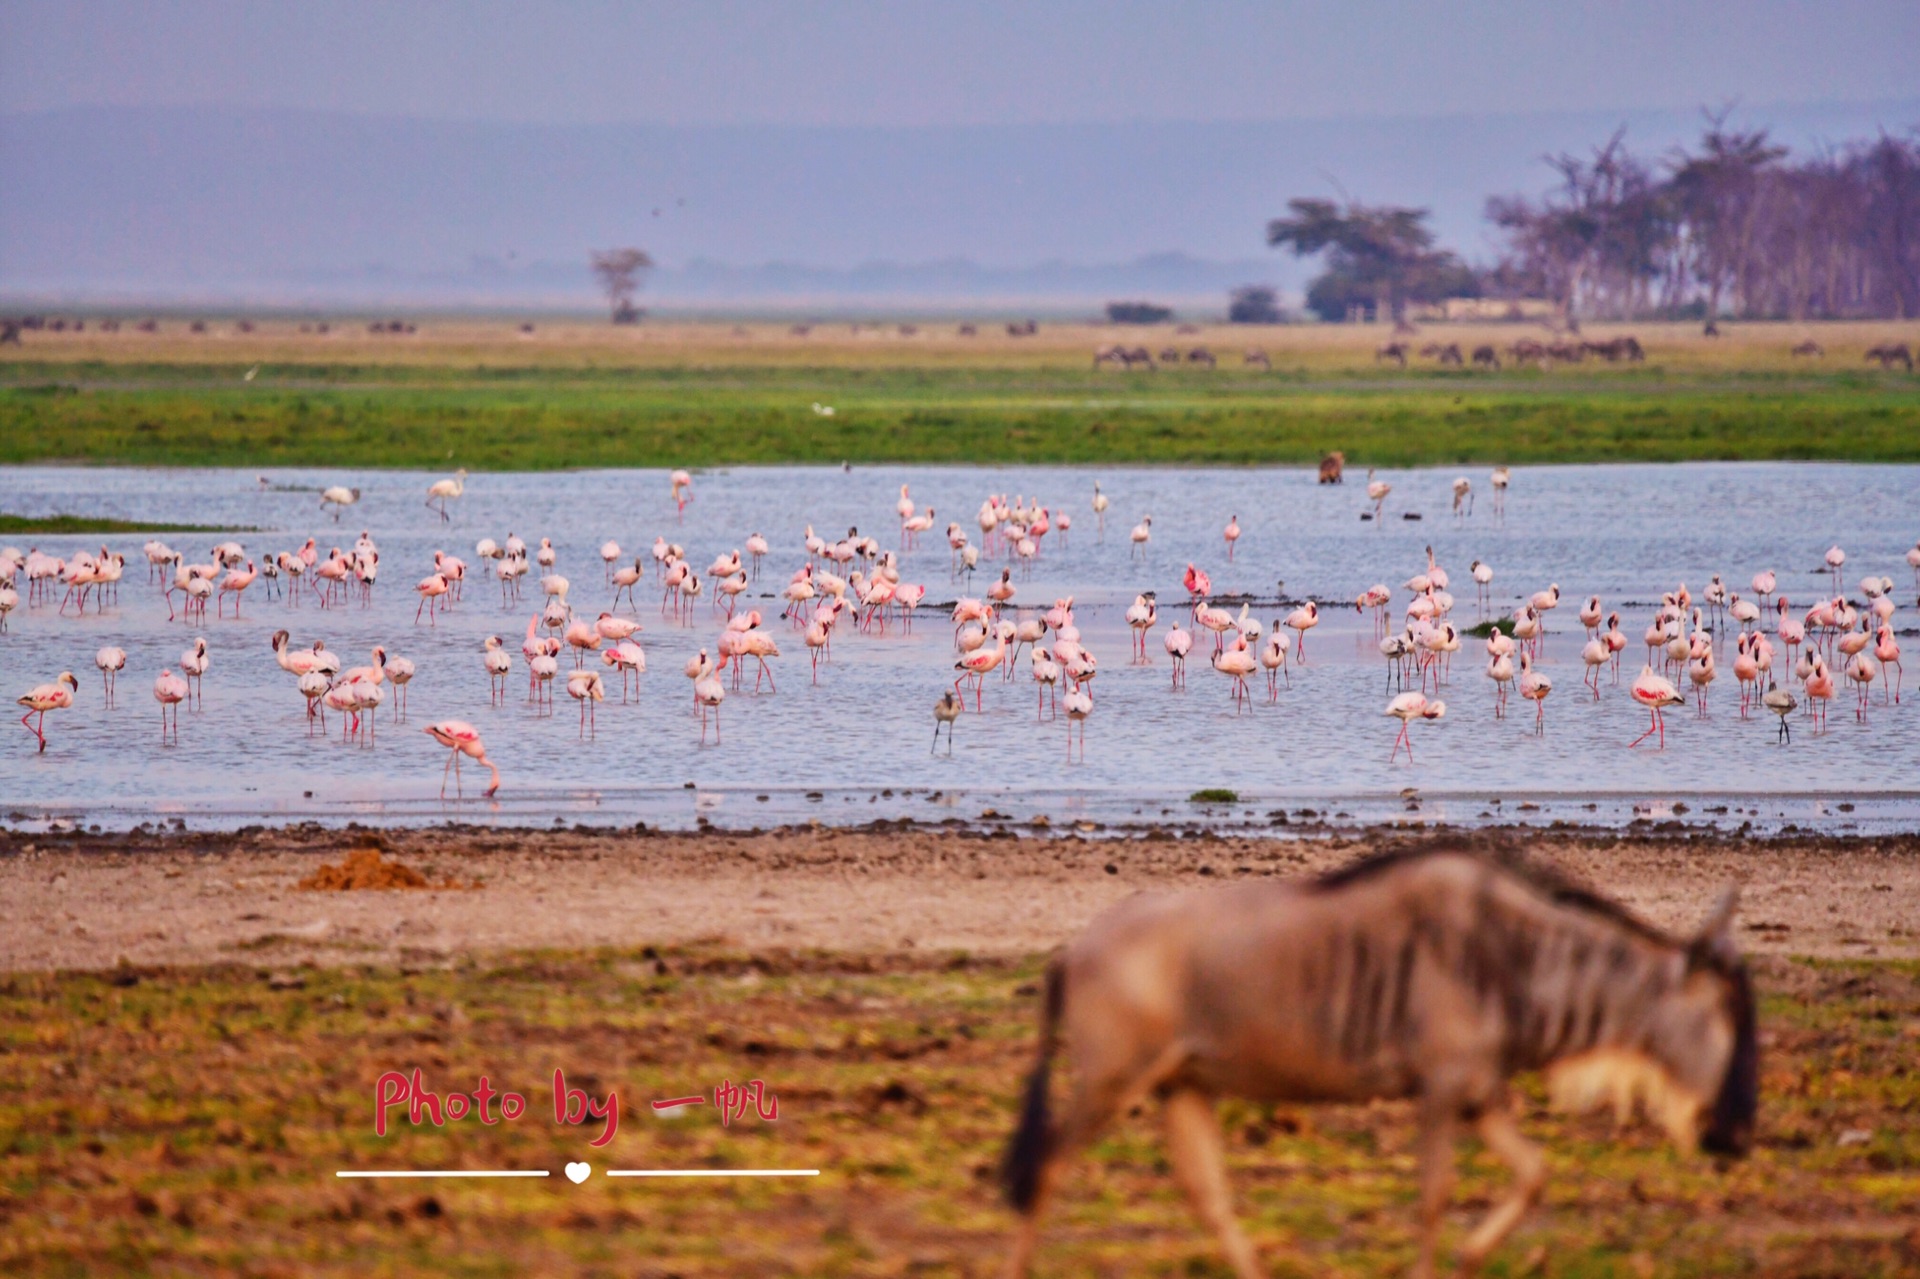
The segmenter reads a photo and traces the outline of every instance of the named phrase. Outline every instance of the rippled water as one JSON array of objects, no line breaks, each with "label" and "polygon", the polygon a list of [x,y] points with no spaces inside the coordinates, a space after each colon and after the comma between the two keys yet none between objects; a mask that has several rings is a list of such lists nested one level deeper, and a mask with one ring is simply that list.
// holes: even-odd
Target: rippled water
[{"label": "rippled water", "polygon": [[[1395,472],[1383,522],[1362,521],[1364,477],[1321,488],[1310,471],[1038,468],[760,468],[702,473],[683,519],[676,519],[663,471],[474,475],[448,526],[423,506],[429,475],[389,472],[0,468],[0,510],[263,528],[236,536],[256,558],[318,536],[322,549],[369,529],[384,557],[372,607],[293,607],[249,590],[243,619],[172,625],[133,536],[37,538],[50,553],[109,544],[131,560],[118,605],[78,620],[21,603],[0,641],[0,685],[12,696],[69,668],[82,678],[77,708],[49,716],[46,753],[15,722],[0,732],[0,807],[31,820],[58,814],[111,826],[181,814],[199,825],[297,819],[719,822],[722,826],[894,816],[977,818],[982,810],[1108,822],[1191,818],[1190,791],[1231,787],[1242,802],[1213,810],[1216,823],[1306,807],[1362,819],[1403,815],[1402,787],[1419,788],[1424,819],[1477,821],[1485,814],[1600,822],[1725,808],[1720,821],[1883,828],[1920,825],[1920,709],[1912,696],[1857,723],[1844,688],[1822,736],[1798,721],[1791,747],[1777,747],[1772,717],[1740,719],[1729,648],[1704,721],[1689,706],[1669,714],[1666,751],[1625,749],[1647,720],[1626,693],[1659,592],[1721,572],[1737,588],[1768,567],[1797,606],[1830,588],[1821,556],[1836,541],[1846,549],[1848,593],[1868,571],[1893,576],[1903,629],[1913,626],[1914,574],[1902,557],[1920,533],[1920,468],[1819,464],[1534,467],[1516,473],[1504,519],[1495,519],[1483,470],[1471,518],[1449,515],[1451,470]],[[1190,559],[1211,571],[1216,592],[1340,600],[1423,569],[1427,544],[1453,576],[1457,621],[1477,620],[1469,560],[1492,564],[1498,605],[1558,581],[1566,601],[1552,619],[1544,669],[1556,682],[1541,738],[1526,707],[1497,721],[1476,640],[1454,662],[1445,721],[1413,726],[1417,763],[1389,765],[1384,673],[1364,616],[1329,608],[1279,701],[1236,717],[1224,680],[1195,654],[1188,692],[1173,693],[1159,638],[1184,596],[1179,576]],[[597,548],[608,537],[640,555],[660,532],[685,545],[696,568],[760,530],[775,547],[745,604],[761,606],[782,644],[778,692],[728,696],[721,745],[702,745],[682,662],[715,639],[724,619],[702,599],[690,628],[672,624],[643,584],[639,611],[650,667],[639,703],[620,705],[616,683],[588,742],[562,689],[550,718],[528,706],[518,644],[539,593],[510,608],[471,553],[476,539],[552,537],[578,609],[591,619],[610,598]],[[955,517],[978,539],[973,515],[987,492],[1030,495],[1074,517],[1069,537],[1050,536],[1015,602],[1040,606],[1072,593],[1085,644],[1101,661],[1084,765],[1065,761],[1065,721],[1039,722],[1024,658],[1012,683],[989,679],[983,713],[961,719],[952,758],[930,755],[931,704],[952,679],[949,554],[938,530]],[[912,636],[841,633],[815,687],[800,634],[774,619],[773,595],[803,559],[802,527],[836,535],[853,524],[895,545],[899,485],[937,510],[936,532],[904,560],[905,580],[930,587]],[[280,627],[357,665],[375,643],[418,663],[406,722],[383,707],[373,747],[309,737],[303,703],[268,647]],[[441,716],[475,721],[506,778],[499,802],[439,800],[442,754],[419,728]],[[1595,701],[1581,685],[1579,599],[1598,591],[1631,635],[1621,683]],[[151,680],[201,633],[213,650],[203,712],[182,714],[179,745],[161,748]],[[414,624],[414,591],[439,547],[474,565],[464,600],[432,626]],[[1135,591],[1151,587],[1164,603],[1151,666],[1130,667],[1122,610]],[[516,664],[508,705],[492,709],[479,649],[488,634],[503,635]],[[116,708],[106,708],[92,653],[109,642],[129,652]],[[317,509],[319,488],[358,484],[364,497],[339,526]],[[1135,558],[1126,531],[1144,514],[1154,516],[1148,553]],[[1089,504],[1096,478],[1113,502],[1102,539]],[[1219,531],[1231,513],[1246,531],[1230,564]],[[176,534],[165,539],[199,560],[216,537]]]}]

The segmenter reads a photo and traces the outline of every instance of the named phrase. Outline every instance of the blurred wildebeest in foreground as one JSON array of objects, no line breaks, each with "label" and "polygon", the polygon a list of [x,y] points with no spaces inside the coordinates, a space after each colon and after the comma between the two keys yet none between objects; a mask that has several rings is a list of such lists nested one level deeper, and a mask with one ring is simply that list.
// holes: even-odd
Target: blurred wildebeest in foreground
[{"label": "blurred wildebeest in foreground", "polygon": [[1318,484],[1343,484],[1344,453],[1340,451],[1332,451],[1323,456],[1319,463],[1318,472]]},{"label": "blurred wildebeest in foreground", "polygon": [[[1466,1125],[1514,1172],[1514,1183],[1459,1248],[1462,1273],[1475,1269],[1519,1223],[1544,1188],[1545,1159],[1518,1126],[1509,1081],[1518,1071],[1544,1070],[1556,1102],[1577,1109],[1610,1099],[1623,1117],[1642,1103],[1680,1146],[1739,1156],[1752,1146],[1759,1075],[1753,997],[1746,967],[1733,942],[1731,893],[1694,938],[1674,938],[1552,871],[1502,851],[1435,844],[1380,855],[1313,880],[1250,882],[1188,893],[1144,894],[1114,907],[1047,967],[1038,1058],[1003,1170],[1011,1202],[1022,1215],[1010,1273],[1026,1273],[1045,1196],[1064,1158],[1086,1147],[1110,1119],[1151,1095],[1164,1100],[1170,1161],[1199,1218],[1213,1229],[1241,1279],[1265,1274],[1232,1213],[1214,1101],[1227,1094],[1265,1103],[1410,1099],[1418,1106],[1421,1240],[1416,1276],[1432,1275],[1440,1226],[1454,1180],[1455,1140]],[[1058,1122],[1049,1117],[1049,1065],[1063,1036],[1073,1063],[1072,1093]]]}]

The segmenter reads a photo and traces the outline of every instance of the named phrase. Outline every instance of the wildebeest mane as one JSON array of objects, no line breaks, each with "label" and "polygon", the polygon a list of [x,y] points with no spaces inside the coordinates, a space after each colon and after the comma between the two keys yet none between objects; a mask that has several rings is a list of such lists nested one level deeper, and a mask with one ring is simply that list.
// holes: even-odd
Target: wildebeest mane
[{"label": "wildebeest mane", "polygon": [[1679,945],[1683,943],[1562,871],[1529,856],[1506,839],[1485,835],[1473,838],[1441,837],[1398,845],[1367,856],[1314,877],[1306,885],[1309,891],[1324,892],[1368,881],[1402,866],[1439,856],[1461,856],[1480,861],[1515,878],[1552,903],[1608,920],[1650,941],[1666,945]]}]

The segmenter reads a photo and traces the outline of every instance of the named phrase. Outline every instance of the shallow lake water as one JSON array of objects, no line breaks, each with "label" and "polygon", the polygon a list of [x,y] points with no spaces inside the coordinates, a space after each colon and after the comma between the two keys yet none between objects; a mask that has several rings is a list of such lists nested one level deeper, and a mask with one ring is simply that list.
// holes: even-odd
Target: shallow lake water
[{"label": "shallow lake water", "polygon": [[[323,552],[369,530],[383,559],[371,607],[270,600],[261,581],[246,593],[243,618],[172,624],[140,550],[145,535],[0,538],[60,555],[105,544],[129,557],[117,604],[79,618],[21,600],[0,640],[0,685],[10,698],[69,669],[82,684],[75,709],[49,715],[47,752],[15,720],[0,730],[0,816],[20,825],[61,818],[114,828],[181,817],[194,826],[320,820],[764,826],[791,820],[978,819],[987,808],[1020,820],[1268,826],[1276,811],[1365,820],[1628,822],[1636,817],[1870,831],[1920,826],[1920,706],[1884,705],[1878,684],[1864,723],[1843,686],[1822,735],[1796,717],[1792,745],[1778,745],[1772,715],[1741,717],[1729,638],[1704,719],[1690,705],[1668,712],[1665,750],[1626,748],[1648,720],[1627,694],[1660,593],[1686,583],[1698,598],[1714,572],[1743,594],[1756,570],[1773,569],[1796,612],[1833,587],[1821,557],[1842,545],[1848,596],[1869,571],[1892,577],[1903,646],[1915,653],[1915,574],[1903,556],[1920,535],[1920,467],[1806,464],[1531,467],[1515,472],[1503,517],[1495,517],[1485,469],[1390,472],[1384,520],[1366,521],[1365,473],[1322,487],[1309,469],[745,468],[698,473],[693,502],[676,515],[663,470],[473,475],[446,525],[423,504],[432,475],[401,472],[0,468],[0,510],[257,528],[233,535],[256,560],[316,537]],[[1269,627],[1297,600],[1349,601],[1375,581],[1394,587],[1396,623],[1429,544],[1452,577],[1456,623],[1479,620],[1469,561],[1490,563],[1497,611],[1556,581],[1564,602],[1550,617],[1542,669],[1556,682],[1540,737],[1525,703],[1496,719],[1481,641],[1469,638],[1452,665],[1445,720],[1413,725],[1415,761],[1389,763],[1386,673],[1365,614],[1329,605],[1275,703],[1257,676],[1252,711],[1240,715],[1197,641],[1186,692],[1172,692],[1161,638],[1186,598],[1180,576],[1190,560],[1210,571],[1216,595],[1249,594]],[[650,556],[637,607],[650,668],[637,703],[622,705],[615,675],[589,740],[561,687],[550,716],[528,704],[519,641],[541,600],[533,575],[512,606],[472,550],[478,537],[552,538],[577,611],[591,620],[611,599],[598,547],[609,538],[641,557],[660,533],[684,545],[697,571],[755,530],[774,546],[741,607],[759,607],[780,644],[777,692],[732,692],[722,708],[722,741],[703,744],[682,663],[717,638],[725,617],[703,596],[685,627],[662,614]],[[951,600],[983,592],[1003,561],[985,556],[971,585],[951,581],[944,527],[955,519],[979,542],[975,514],[987,493],[1020,494],[1072,515],[1070,534],[1049,533],[1029,574],[1015,567],[1016,605],[1041,609],[1070,593],[1085,645],[1100,661],[1083,763],[1066,761],[1066,719],[1040,720],[1024,655],[1009,682],[987,679],[982,713],[962,716],[951,756],[930,754],[933,700],[954,681]],[[853,526],[897,547],[899,485],[937,519],[903,563],[903,580],[929,588],[911,634],[862,635],[843,622],[816,686],[800,632],[778,618],[777,591],[804,561],[804,526],[831,538]],[[320,638],[351,667],[378,644],[417,663],[404,721],[383,705],[372,745],[310,736],[303,701],[269,649],[282,627],[303,647]],[[497,800],[477,799],[484,771],[468,767],[464,802],[439,798],[443,754],[420,728],[449,716],[475,722],[505,778]],[[180,714],[179,744],[162,747],[151,681],[201,634],[212,649],[202,710]],[[1630,636],[1618,686],[1603,678],[1598,700],[1582,686],[1580,600],[1598,592]],[[463,600],[429,624],[415,624],[416,583],[438,548],[469,562]],[[1131,665],[1123,609],[1143,589],[1158,590],[1162,613],[1144,666]],[[498,633],[515,659],[506,705],[491,707],[480,644]],[[129,652],[115,708],[107,708],[92,654],[109,642]],[[363,497],[337,524],[317,506],[320,488],[357,484]],[[161,535],[195,562],[226,535]],[[1475,483],[1473,514],[1453,517],[1449,484],[1460,473]],[[1102,537],[1090,504],[1096,478],[1112,502]],[[1238,791],[1236,804],[1190,804],[1202,787]],[[1245,530],[1230,563],[1220,533],[1231,513]],[[1153,538],[1137,556],[1127,530],[1150,513]]]}]

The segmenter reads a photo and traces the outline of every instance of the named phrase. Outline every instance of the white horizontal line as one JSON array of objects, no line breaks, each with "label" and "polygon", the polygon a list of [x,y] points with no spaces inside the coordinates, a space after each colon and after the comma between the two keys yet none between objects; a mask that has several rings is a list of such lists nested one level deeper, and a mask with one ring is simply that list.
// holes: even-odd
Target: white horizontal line
[{"label": "white horizontal line", "polygon": [[646,1169],[642,1170],[608,1170],[605,1175],[611,1177],[769,1177],[792,1176],[820,1176],[819,1169],[759,1169],[743,1170]]},{"label": "white horizontal line", "polygon": [[343,1170],[335,1172],[337,1178],[416,1178],[439,1177],[549,1177],[551,1172],[543,1170]]}]

